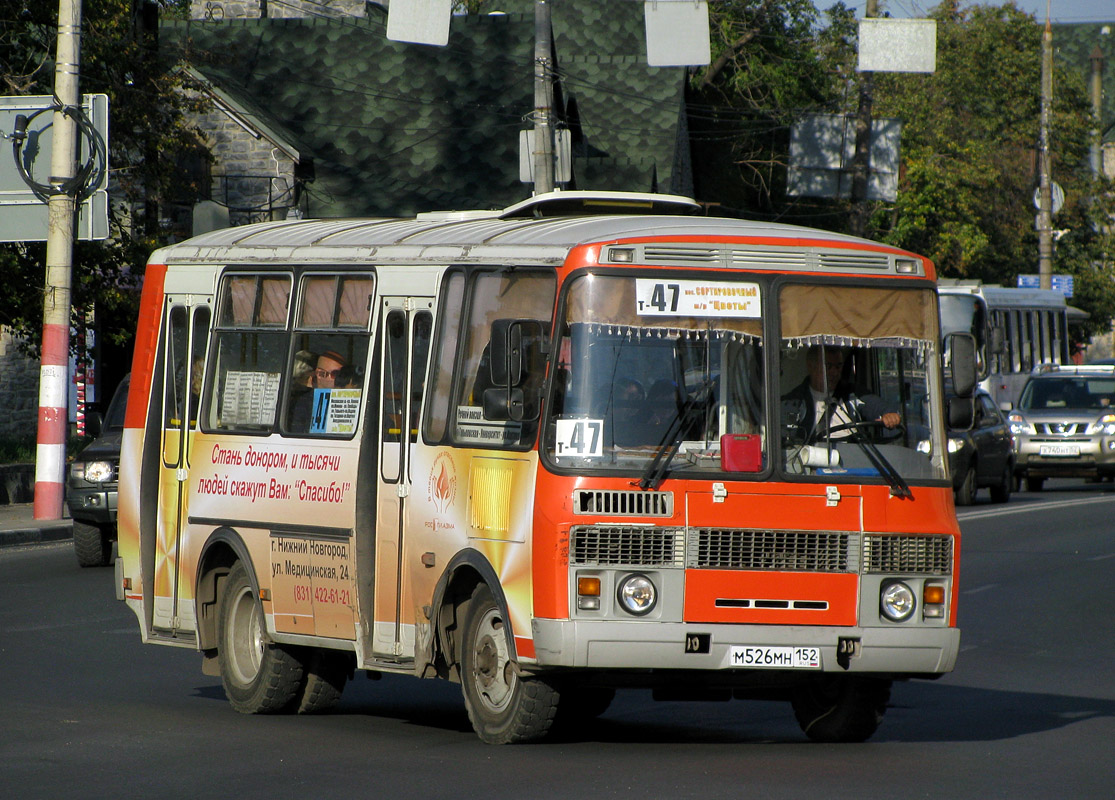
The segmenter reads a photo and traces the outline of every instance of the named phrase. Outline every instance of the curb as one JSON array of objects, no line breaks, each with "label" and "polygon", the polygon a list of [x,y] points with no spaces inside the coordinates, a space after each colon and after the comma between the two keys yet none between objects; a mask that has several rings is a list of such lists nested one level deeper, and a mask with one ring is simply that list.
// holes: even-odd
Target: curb
[{"label": "curb", "polygon": [[68,520],[60,522],[53,522],[38,526],[22,526],[14,529],[0,530],[0,548],[55,542],[73,539],[72,521]]}]

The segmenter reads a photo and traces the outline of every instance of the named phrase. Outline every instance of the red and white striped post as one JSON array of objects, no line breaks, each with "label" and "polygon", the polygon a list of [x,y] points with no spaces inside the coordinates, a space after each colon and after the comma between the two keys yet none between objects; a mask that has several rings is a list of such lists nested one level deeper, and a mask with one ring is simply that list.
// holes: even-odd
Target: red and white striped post
[{"label": "red and white striped post", "polygon": [[[35,484],[33,514],[35,519],[61,519],[63,510],[66,460],[68,373],[75,196],[55,188],[49,199],[43,333],[42,337]],[[59,0],[58,36],[55,81],[55,95],[63,110],[56,110],[53,117],[52,152],[50,184],[58,188],[70,181],[76,173],[76,121],[63,109],[79,107],[81,102],[79,87],[81,0]]]}]

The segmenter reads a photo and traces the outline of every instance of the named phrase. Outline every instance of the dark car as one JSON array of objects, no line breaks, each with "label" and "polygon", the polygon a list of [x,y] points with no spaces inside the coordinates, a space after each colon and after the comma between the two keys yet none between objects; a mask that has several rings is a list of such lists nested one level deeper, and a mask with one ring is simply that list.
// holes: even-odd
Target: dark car
[{"label": "dark car", "polygon": [[1014,465],[1015,459],[1012,435],[1007,421],[1000,412],[989,394],[981,390],[976,392],[973,425],[970,430],[948,430],[948,446],[950,466],[953,477],[956,505],[969,505],[973,503],[980,488],[987,487],[992,501],[998,503],[1006,502],[1009,498],[1014,484]]},{"label": "dark car", "polygon": [[129,381],[127,376],[116,390],[106,412],[98,435],[90,444],[79,452],[71,464],[68,473],[66,499],[73,522],[74,548],[79,564],[84,567],[109,565],[112,558],[112,546],[117,537],[116,517],[119,461]]}]

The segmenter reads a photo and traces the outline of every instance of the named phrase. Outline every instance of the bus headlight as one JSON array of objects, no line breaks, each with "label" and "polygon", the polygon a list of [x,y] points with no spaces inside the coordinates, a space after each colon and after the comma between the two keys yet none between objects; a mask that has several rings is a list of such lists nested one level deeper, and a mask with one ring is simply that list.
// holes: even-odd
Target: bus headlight
[{"label": "bus headlight", "polygon": [[901,581],[891,581],[882,586],[880,598],[880,608],[882,613],[887,619],[897,622],[902,622],[910,618],[916,608],[916,598],[914,593],[908,585]]},{"label": "bus headlight", "polygon": [[637,616],[643,616],[649,613],[655,607],[657,599],[657,590],[653,582],[644,575],[636,573],[627,576],[620,582],[617,593],[617,598],[621,607],[630,614]]}]

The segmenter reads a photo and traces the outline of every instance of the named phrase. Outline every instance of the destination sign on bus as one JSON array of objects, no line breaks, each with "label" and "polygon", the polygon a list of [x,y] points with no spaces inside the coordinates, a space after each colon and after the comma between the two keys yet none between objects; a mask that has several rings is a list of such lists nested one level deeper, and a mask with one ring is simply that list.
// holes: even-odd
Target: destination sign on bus
[{"label": "destination sign on bus", "polygon": [[754,283],[687,280],[674,280],[636,279],[636,305],[638,314],[642,316],[683,316],[706,317],[760,318],[760,287]]}]

